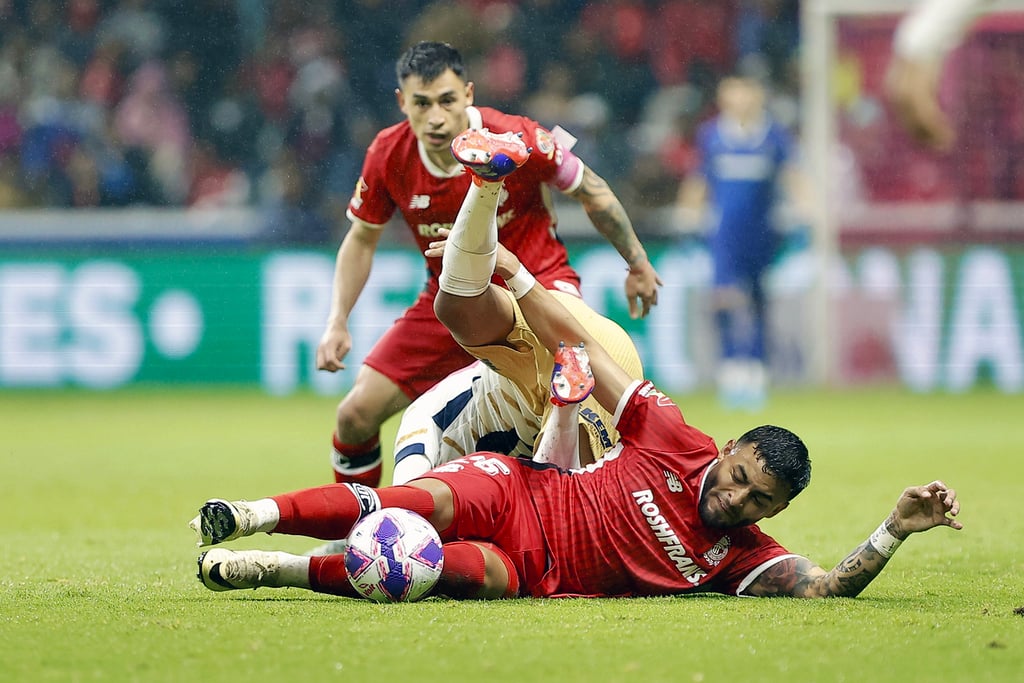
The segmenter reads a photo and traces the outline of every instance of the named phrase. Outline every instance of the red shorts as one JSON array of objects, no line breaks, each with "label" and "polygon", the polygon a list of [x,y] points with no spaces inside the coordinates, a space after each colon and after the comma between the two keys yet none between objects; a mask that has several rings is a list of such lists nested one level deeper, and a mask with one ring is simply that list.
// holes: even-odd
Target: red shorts
[{"label": "red shorts", "polygon": [[417,300],[376,343],[362,362],[392,380],[410,399],[414,400],[451,373],[476,361],[456,343],[448,329],[438,321],[433,309],[434,291],[423,291]]},{"label": "red shorts", "polygon": [[487,541],[494,544],[508,555],[519,576],[524,593],[532,594],[548,570],[548,552],[540,522],[530,491],[531,485],[536,486],[536,471],[529,461],[493,453],[477,453],[439,466],[422,476],[444,482],[451,489],[454,499],[454,524],[444,534],[444,541],[467,540]]}]

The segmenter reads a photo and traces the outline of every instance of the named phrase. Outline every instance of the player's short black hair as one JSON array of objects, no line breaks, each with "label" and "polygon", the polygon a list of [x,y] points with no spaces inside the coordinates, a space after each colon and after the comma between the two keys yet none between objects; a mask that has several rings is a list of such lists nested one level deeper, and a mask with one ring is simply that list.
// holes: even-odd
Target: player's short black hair
[{"label": "player's short black hair", "polygon": [[750,430],[738,438],[737,445],[751,444],[766,473],[787,484],[790,490],[789,499],[793,498],[810,483],[811,465],[807,447],[797,435],[787,429],[770,425],[763,425]]},{"label": "player's short black hair", "polygon": [[460,79],[465,80],[465,68],[461,54],[453,47],[446,43],[423,41],[415,44],[405,51],[398,59],[396,65],[396,71],[399,87],[404,83],[405,79],[412,75],[418,76],[424,83],[431,83],[447,70],[451,69]]}]

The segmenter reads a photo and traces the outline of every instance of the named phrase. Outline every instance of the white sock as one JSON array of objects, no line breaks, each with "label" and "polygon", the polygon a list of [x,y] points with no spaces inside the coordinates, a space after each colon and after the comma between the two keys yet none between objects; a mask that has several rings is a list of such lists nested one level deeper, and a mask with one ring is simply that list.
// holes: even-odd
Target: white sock
[{"label": "white sock", "polygon": [[310,589],[309,575],[310,557],[296,555],[278,551],[276,555],[279,563],[278,571],[274,581],[275,587],[293,587]]},{"label": "white sock", "polygon": [[533,462],[553,464],[563,469],[568,469],[580,466],[579,451],[579,436],[578,417],[580,405],[576,403],[565,406],[552,405],[552,409],[540,440],[535,449]]},{"label": "white sock", "polygon": [[442,271],[439,279],[440,289],[450,294],[466,297],[473,297],[482,293],[488,288],[496,263],[497,231],[496,217],[498,202],[503,186],[501,182],[485,182],[479,186],[472,182],[448,237],[442,260]]},{"label": "white sock", "polygon": [[272,532],[280,520],[280,511],[276,502],[270,498],[266,498],[253,501],[247,501],[243,503],[249,510],[252,517],[252,533],[261,532]]}]

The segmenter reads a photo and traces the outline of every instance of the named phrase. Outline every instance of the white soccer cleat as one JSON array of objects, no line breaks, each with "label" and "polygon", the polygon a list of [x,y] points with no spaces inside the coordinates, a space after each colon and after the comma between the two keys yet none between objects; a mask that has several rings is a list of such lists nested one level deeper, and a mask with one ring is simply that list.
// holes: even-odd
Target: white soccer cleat
[{"label": "white soccer cleat", "polygon": [[189,526],[195,531],[199,539],[196,546],[202,547],[217,544],[250,535],[254,532],[256,525],[254,516],[244,501],[231,502],[221,499],[210,499],[200,509],[200,514],[189,522]]},{"label": "white soccer cleat", "polygon": [[281,565],[280,556],[284,553],[257,550],[235,551],[222,548],[215,548],[201,554],[198,558],[198,577],[205,587],[213,591],[223,591],[245,589],[254,589],[261,586],[279,587],[278,576]]}]

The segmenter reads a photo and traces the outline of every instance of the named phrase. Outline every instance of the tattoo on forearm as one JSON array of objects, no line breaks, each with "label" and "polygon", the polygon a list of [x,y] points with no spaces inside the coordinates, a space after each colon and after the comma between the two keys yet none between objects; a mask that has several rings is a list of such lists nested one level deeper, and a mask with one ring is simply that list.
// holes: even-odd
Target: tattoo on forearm
[{"label": "tattoo on forearm", "polygon": [[749,591],[752,595],[767,597],[789,596],[806,598],[819,597],[856,597],[881,571],[888,560],[865,541],[831,570],[827,572],[804,557],[787,558],[768,568],[752,584]]},{"label": "tattoo on forearm", "polygon": [[635,234],[632,224],[621,203],[612,191],[604,179],[587,169],[580,186],[574,194],[581,202],[590,219],[600,233],[605,236],[608,240],[631,266],[644,257],[645,253]]},{"label": "tattoo on forearm", "polygon": [[773,565],[764,571],[756,580],[750,593],[762,597],[799,596],[807,595],[809,586],[814,579],[813,572],[815,565],[805,558],[799,557],[785,559]]}]

